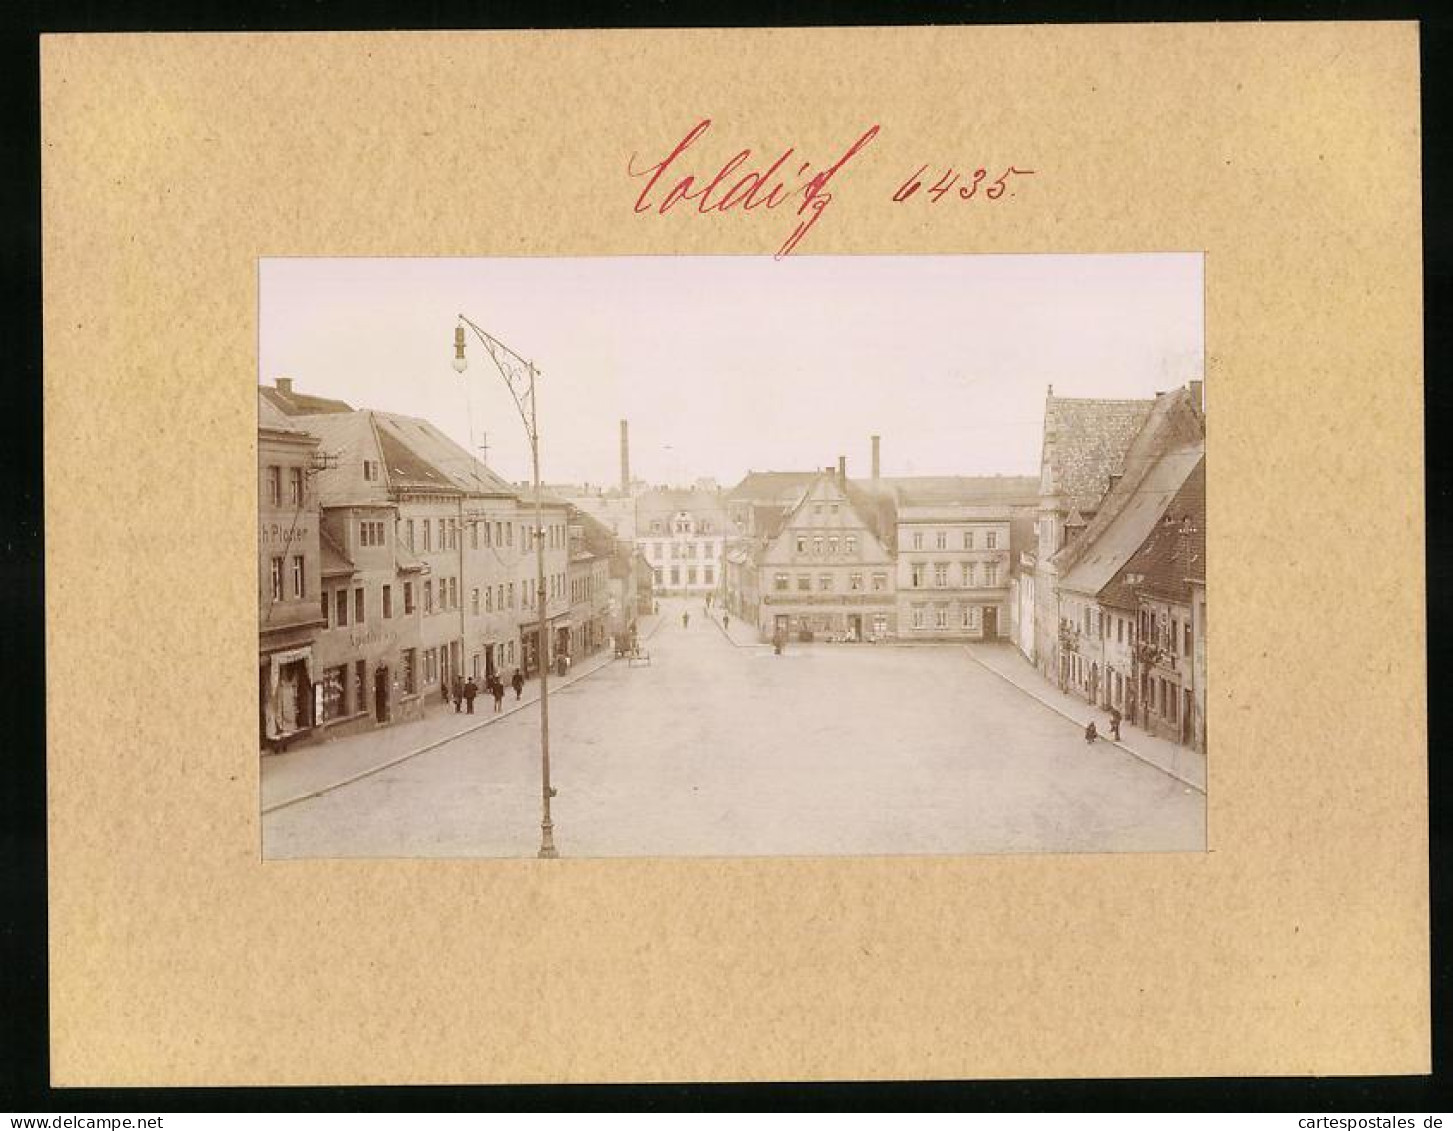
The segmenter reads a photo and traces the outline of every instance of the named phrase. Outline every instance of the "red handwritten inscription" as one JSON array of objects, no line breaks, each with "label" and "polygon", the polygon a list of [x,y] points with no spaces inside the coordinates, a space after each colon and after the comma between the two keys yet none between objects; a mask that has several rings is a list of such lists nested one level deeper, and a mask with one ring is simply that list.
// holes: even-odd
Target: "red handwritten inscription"
[{"label": "red handwritten inscription", "polygon": [[[971,200],[978,194],[981,183],[988,177],[986,168],[977,168],[963,180],[965,175],[950,167],[924,193],[934,205],[946,195],[954,196],[953,190],[957,187],[956,196],[962,200]],[[1034,175],[1033,169],[1020,169],[1012,165],[984,189],[983,196],[990,200],[998,200],[1006,194],[1014,195],[1009,187],[1012,177]],[[904,181],[891,198],[896,203],[904,203],[922,188],[928,167],[926,163]]]},{"label": "red handwritten inscription", "polygon": [[[708,181],[691,172],[680,175],[679,161],[713,125],[710,118],[699,121],[664,158],[642,169],[636,169],[636,154],[628,160],[627,172],[631,178],[648,178],[633,207],[636,214],[653,211],[662,216],[681,203],[694,204],[699,214],[725,213],[737,208],[746,213],[763,206],[769,211],[801,198],[794,211],[799,222],[775,254],[778,259],[790,254],[814,227],[834,198],[828,187],[845,166],[874,139],[880,128],[876,123],[859,136],[836,161],[808,177],[811,161],[792,161],[796,147],[787,147],[769,166],[754,168],[752,149],[742,149],[726,160]],[[657,205],[650,197],[669,172],[676,178]]]}]

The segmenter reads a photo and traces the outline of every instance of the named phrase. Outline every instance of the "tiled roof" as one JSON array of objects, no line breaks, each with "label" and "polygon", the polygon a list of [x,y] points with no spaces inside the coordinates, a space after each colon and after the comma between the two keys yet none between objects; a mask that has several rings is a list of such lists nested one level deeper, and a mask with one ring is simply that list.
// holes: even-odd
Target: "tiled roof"
[{"label": "tiled roof", "polygon": [[267,430],[299,436],[307,436],[307,432],[301,428],[266,396],[268,390],[260,387],[258,391],[258,426],[260,430]]},{"label": "tiled roof", "polygon": [[879,480],[896,493],[899,505],[918,507],[945,504],[1038,506],[1040,481],[1037,477],[995,475],[991,476],[892,477]]},{"label": "tiled roof", "polygon": [[1055,557],[1056,566],[1063,574],[1075,564],[1088,547],[1095,544],[1124,505],[1133,498],[1150,471],[1165,453],[1175,450],[1204,450],[1204,419],[1198,407],[1193,404],[1191,390],[1183,388],[1158,396],[1144,422],[1132,439],[1114,475],[1114,480],[1098,502],[1082,536],[1068,543]]},{"label": "tiled roof", "polygon": [[1139,595],[1155,596],[1185,603],[1190,599],[1190,581],[1205,581],[1205,472],[1202,458],[1167,507],[1161,520],[1106,588],[1103,600],[1118,607],[1133,608]]},{"label": "tiled roof", "polygon": [[383,477],[370,481],[363,479],[363,460],[381,460],[378,440],[365,412],[336,413],[295,418],[295,424],[318,436],[322,453],[337,457],[335,466],[319,472],[316,478],[319,500],[325,506],[352,505],[384,505],[390,501],[387,483]]},{"label": "tiled roof", "polygon": [[519,494],[514,488],[480,461],[426,420],[392,413],[372,412],[371,416],[381,437],[391,437],[408,449],[412,457],[400,464],[419,486],[438,485],[471,494],[510,496]]},{"label": "tiled roof", "polygon": [[1151,400],[1110,400],[1064,398],[1051,395],[1046,399],[1041,486],[1042,494],[1061,496],[1065,504],[1092,513],[1109,485],[1110,475],[1118,470],[1124,455],[1155,403]]},{"label": "tiled roof", "polygon": [[321,576],[328,577],[350,575],[355,572],[355,566],[326,530],[320,530]]},{"label": "tiled roof", "polygon": [[752,529],[755,534],[769,539],[776,538],[792,509],[792,504],[766,503],[752,503],[751,507],[752,515]]},{"label": "tiled roof", "polygon": [[726,531],[728,527],[728,518],[721,495],[716,492],[688,489],[657,488],[642,493],[636,500],[636,514],[638,530],[652,518],[664,518],[684,511],[699,519],[706,518],[714,521],[716,531]]},{"label": "tiled roof", "polygon": [[[1092,595],[1101,594],[1157,527],[1190,476],[1202,465],[1203,453],[1198,447],[1169,452],[1158,459],[1098,537],[1086,543],[1080,558],[1063,578],[1060,589]],[[1089,540],[1088,531],[1076,540]]]},{"label": "tiled roof", "polygon": [[733,501],[746,501],[759,502],[796,500],[813,483],[821,472],[815,470],[804,472],[759,472],[749,471],[739,484],[727,493],[727,498]]},{"label": "tiled roof", "polygon": [[259,391],[263,398],[285,415],[290,416],[332,413],[348,413],[355,410],[343,401],[294,392],[286,392],[272,387],[260,386]]}]

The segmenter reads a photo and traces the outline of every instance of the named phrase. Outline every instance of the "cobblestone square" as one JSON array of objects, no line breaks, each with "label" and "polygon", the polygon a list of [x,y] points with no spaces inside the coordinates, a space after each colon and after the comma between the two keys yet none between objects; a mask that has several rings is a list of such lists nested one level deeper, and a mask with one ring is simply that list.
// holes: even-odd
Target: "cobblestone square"
[{"label": "cobblestone square", "polygon": [[[781,656],[728,634],[694,602],[663,602],[662,618],[647,642],[650,665],[612,664],[549,695],[555,838],[562,856],[892,855],[1039,852],[1199,851],[1205,847],[1205,795],[1108,743],[1087,744],[1078,725],[985,668],[957,646],[791,644]],[[527,708],[360,780],[263,816],[266,857],[530,857],[539,844],[539,711]],[[353,757],[375,736],[340,740]],[[339,758],[327,744],[298,757]]]}]

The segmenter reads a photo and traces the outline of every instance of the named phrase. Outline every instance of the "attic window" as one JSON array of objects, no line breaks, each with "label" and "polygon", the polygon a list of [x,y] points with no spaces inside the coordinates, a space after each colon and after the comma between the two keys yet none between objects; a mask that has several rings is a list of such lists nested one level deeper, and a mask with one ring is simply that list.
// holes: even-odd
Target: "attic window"
[{"label": "attic window", "polygon": [[377,481],[380,477],[380,465],[379,461],[365,459],[363,462],[363,476],[366,481]]}]

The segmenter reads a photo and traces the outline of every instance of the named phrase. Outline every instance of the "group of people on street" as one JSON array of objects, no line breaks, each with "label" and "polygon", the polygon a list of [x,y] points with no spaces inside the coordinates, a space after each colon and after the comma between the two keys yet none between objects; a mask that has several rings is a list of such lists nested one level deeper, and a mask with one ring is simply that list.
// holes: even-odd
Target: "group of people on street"
[{"label": "group of people on street", "polygon": [[[1118,742],[1121,738],[1120,729],[1122,718],[1121,712],[1116,708],[1110,707],[1110,735],[1111,739]],[[1085,731],[1085,741],[1089,744],[1093,744],[1099,736],[1095,722],[1091,720],[1088,724]]]},{"label": "group of people on street", "polygon": [[[481,690],[490,694],[494,701],[494,711],[500,713],[505,695],[505,685],[497,673],[489,676],[480,684],[472,677],[467,679],[456,675],[452,687],[445,685],[444,694],[446,703],[452,699],[456,713],[473,714],[475,700]],[[510,683],[518,701],[521,697],[525,681],[520,669],[516,668]]]}]

